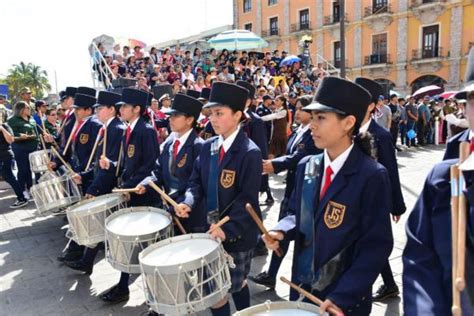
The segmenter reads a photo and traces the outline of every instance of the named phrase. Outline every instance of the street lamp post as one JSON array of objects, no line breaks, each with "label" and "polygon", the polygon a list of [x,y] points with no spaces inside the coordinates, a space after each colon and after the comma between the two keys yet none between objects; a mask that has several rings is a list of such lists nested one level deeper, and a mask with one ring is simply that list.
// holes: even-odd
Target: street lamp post
[{"label": "street lamp post", "polygon": [[339,1],[340,7],[340,51],[341,49],[340,58],[341,58],[340,65],[340,77],[342,78],[346,78],[346,74],[345,55],[345,0],[341,0]]}]

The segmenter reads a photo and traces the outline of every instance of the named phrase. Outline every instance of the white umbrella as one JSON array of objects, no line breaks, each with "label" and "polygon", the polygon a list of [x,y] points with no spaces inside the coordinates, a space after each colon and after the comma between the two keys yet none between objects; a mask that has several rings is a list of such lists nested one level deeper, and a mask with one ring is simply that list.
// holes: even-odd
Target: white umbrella
[{"label": "white umbrella", "polygon": [[246,30],[230,30],[221,33],[210,39],[208,41],[211,47],[220,50],[226,49],[231,50],[235,50],[254,49],[267,47],[268,43],[260,37],[254,33]]},{"label": "white umbrella", "polygon": [[[94,42],[97,46],[100,42],[102,44],[105,49],[105,51],[109,51],[113,49],[113,47],[115,44],[115,39],[111,36],[103,34],[91,40]],[[89,47],[89,51],[92,56],[92,44]]]}]

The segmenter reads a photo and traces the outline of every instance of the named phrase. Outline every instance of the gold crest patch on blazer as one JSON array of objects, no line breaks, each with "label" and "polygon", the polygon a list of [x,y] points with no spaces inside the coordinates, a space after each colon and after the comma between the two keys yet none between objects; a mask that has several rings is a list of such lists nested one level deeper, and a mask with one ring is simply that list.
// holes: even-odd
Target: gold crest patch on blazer
[{"label": "gold crest patch on blazer", "polygon": [[235,171],[231,170],[223,169],[221,174],[220,181],[223,188],[227,189],[231,187],[232,187],[235,181]]},{"label": "gold crest patch on blazer", "polygon": [[344,218],[346,207],[345,205],[339,204],[332,201],[330,201],[327,206],[324,215],[324,221],[326,225],[329,229],[333,229],[336,228],[342,224]]},{"label": "gold crest patch on blazer", "polygon": [[297,149],[304,149],[305,148],[305,144],[303,143],[301,143],[297,145]]},{"label": "gold crest patch on blazer", "polygon": [[212,137],[212,134],[210,133],[204,133],[202,138],[205,140],[206,140]]},{"label": "gold crest patch on blazer", "polygon": [[89,134],[80,134],[80,138],[79,139],[81,144],[86,144],[88,142],[89,138]]},{"label": "gold crest patch on blazer", "polygon": [[178,162],[177,167],[180,168],[184,166],[186,162],[187,158],[187,154],[184,154],[180,161]]},{"label": "gold crest patch on blazer", "polygon": [[127,154],[129,158],[132,158],[134,156],[135,152],[135,146],[133,144],[129,144],[131,145],[128,145]]}]

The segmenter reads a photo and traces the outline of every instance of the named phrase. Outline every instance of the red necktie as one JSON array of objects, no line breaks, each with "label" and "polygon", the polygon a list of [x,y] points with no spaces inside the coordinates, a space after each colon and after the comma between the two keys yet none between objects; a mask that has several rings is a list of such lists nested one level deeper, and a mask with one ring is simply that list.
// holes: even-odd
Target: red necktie
[{"label": "red necktie", "polygon": [[76,138],[78,133],[84,122],[85,121],[79,120],[77,122],[76,128],[75,128],[73,133],[72,140],[75,144],[76,141]]},{"label": "red necktie", "polygon": [[474,138],[472,138],[470,144],[470,152],[473,153],[474,151]]},{"label": "red necktie", "polygon": [[180,141],[177,139],[176,139],[173,145],[173,159],[176,160],[177,154],[178,156]]},{"label": "red necktie", "polygon": [[126,130],[126,136],[125,134],[126,140],[126,145],[128,145],[131,133],[131,126],[128,126]]},{"label": "red necktie", "polygon": [[219,153],[218,161],[220,164],[223,158],[224,158],[225,152],[224,148],[222,145]]},{"label": "red necktie", "polygon": [[329,165],[326,169],[325,174],[324,184],[321,191],[320,196],[320,200],[323,198],[325,194],[331,183],[331,176],[333,175],[333,171],[331,167]]},{"label": "red necktie", "polygon": [[105,133],[105,130],[104,132],[105,127],[102,127],[100,130],[99,137],[103,137]]}]

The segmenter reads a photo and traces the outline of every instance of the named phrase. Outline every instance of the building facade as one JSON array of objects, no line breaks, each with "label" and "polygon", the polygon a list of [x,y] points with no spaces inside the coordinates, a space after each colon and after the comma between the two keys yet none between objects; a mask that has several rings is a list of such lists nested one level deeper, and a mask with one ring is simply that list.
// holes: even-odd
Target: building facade
[{"label": "building facade", "polygon": [[[474,0],[345,0],[345,7],[345,60],[348,78],[363,76],[378,80],[388,87],[404,94],[412,92],[418,88],[430,84],[443,85],[446,90],[457,90],[463,83],[468,51],[474,44]],[[311,36],[313,42],[309,45],[312,64],[325,60],[336,67],[341,65],[340,34],[340,0],[234,0],[234,27],[253,31],[267,40],[270,45],[267,49],[272,50],[276,49],[288,51],[292,54],[300,54],[302,50],[301,40],[304,35]]]}]

